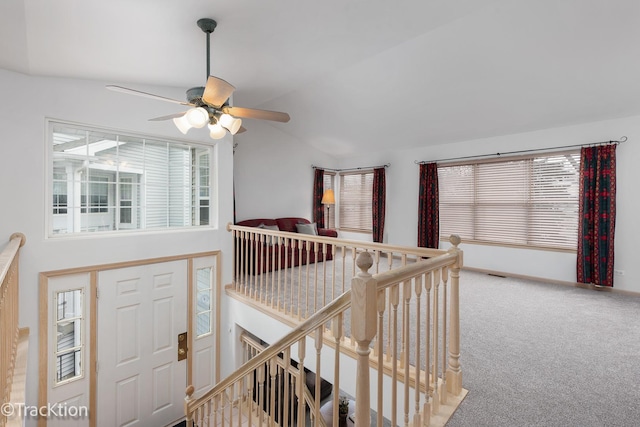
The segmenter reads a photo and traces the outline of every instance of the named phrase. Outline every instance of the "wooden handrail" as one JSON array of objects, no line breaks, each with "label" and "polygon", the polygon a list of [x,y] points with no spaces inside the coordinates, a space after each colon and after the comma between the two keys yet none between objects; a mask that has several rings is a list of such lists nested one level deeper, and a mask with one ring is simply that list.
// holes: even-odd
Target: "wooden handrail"
[{"label": "wooden handrail", "polygon": [[0,254],[0,288],[3,286],[5,278],[18,251],[26,242],[26,238],[24,234],[20,233],[15,233],[11,235],[9,243]]},{"label": "wooden handrail", "polygon": [[426,258],[436,257],[447,252],[444,250],[429,248],[415,247],[396,245],[391,245],[382,243],[343,239],[337,239],[333,237],[319,236],[309,235],[292,232],[278,231],[254,227],[239,226],[228,223],[227,227],[227,231],[242,231],[252,233],[256,233],[271,236],[302,239],[306,241],[335,245],[343,247],[348,246],[368,250],[386,252],[402,252]]}]

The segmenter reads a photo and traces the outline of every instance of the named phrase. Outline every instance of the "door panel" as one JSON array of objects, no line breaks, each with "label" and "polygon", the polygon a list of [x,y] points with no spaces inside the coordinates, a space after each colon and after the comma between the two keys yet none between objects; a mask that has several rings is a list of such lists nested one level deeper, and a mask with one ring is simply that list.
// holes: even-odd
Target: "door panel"
[{"label": "door panel", "polygon": [[98,277],[98,315],[97,319],[98,355],[97,393],[98,411],[97,417],[101,425],[127,426],[146,425],[162,426],[170,424],[183,416],[183,401],[186,384],[186,361],[177,362],[177,335],[187,330],[187,260],[137,266],[99,272]]}]

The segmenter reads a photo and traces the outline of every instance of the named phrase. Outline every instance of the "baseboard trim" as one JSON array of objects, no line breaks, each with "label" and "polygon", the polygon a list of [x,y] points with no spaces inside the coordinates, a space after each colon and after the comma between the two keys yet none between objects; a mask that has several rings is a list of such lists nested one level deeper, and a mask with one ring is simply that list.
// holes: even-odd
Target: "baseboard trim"
[{"label": "baseboard trim", "polygon": [[622,290],[610,287],[603,287],[590,284],[581,283],[568,281],[564,281],[538,277],[534,276],[511,273],[487,269],[483,269],[474,267],[470,267],[464,266],[462,270],[470,271],[496,276],[538,281],[538,282],[575,287],[592,290],[600,292],[609,292],[624,295],[640,297],[640,292]]}]

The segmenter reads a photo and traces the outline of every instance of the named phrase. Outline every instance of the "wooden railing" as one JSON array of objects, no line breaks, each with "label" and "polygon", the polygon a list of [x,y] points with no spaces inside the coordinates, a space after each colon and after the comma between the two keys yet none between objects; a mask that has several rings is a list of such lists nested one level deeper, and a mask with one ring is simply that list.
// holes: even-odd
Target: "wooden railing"
[{"label": "wooden railing", "polygon": [[[463,396],[459,335],[459,272],[462,265],[462,253],[457,247],[460,241],[456,235],[451,238],[452,247],[449,251],[384,245],[233,226],[229,226],[235,241],[235,261],[234,282],[226,288],[228,295],[262,307],[291,324],[294,328],[282,338],[248,360],[237,370],[204,395],[194,398],[192,386],[188,388],[185,409],[187,420],[198,426],[215,425],[235,425],[228,419],[242,417],[263,423],[265,413],[271,426],[276,421],[277,407],[263,408],[259,412],[253,396],[257,378],[264,378],[270,386],[268,403],[276,402],[277,384],[293,388],[296,396],[304,396],[305,369],[290,369],[289,361],[294,358],[299,366],[306,366],[314,371],[316,378],[331,378],[333,382],[333,408],[337,408],[340,392],[340,367],[345,353],[356,360],[357,369],[352,381],[355,385],[357,426],[369,426],[371,408],[377,411],[375,423],[382,426],[384,417],[394,425],[443,425]],[[305,425],[305,420],[317,420],[314,425],[321,425],[319,391],[313,401],[297,399],[296,421],[282,415],[277,425]],[[373,367],[376,373],[376,402],[370,402],[370,371]],[[333,352],[333,364],[324,374],[321,357],[326,360],[328,352]],[[312,357],[306,357],[307,339],[316,352]],[[338,411],[332,411],[333,425],[338,425]]]},{"label": "wooden railing", "polygon": [[[12,402],[12,390],[15,395],[14,380],[17,371],[16,367],[19,338],[29,331],[20,330],[18,323],[19,315],[19,280],[18,276],[20,247],[24,245],[26,238],[22,233],[15,233],[10,238],[9,243],[0,254],[0,346],[1,350],[0,357],[0,392],[3,408],[5,404],[14,403],[18,404],[24,402],[24,400]],[[4,410],[0,417],[0,426],[5,426],[8,421]],[[20,388],[25,386],[21,383]]]}]

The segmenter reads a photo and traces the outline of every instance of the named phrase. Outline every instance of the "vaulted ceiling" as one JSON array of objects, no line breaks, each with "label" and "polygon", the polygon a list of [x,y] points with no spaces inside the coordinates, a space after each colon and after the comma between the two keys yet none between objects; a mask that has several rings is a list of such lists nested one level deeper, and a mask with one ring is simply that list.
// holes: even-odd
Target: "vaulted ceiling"
[{"label": "vaulted ceiling", "polygon": [[[234,105],[287,111],[292,121],[272,124],[302,142],[334,154],[422,146],[640,114],[640,2],[634,0],[418,0],[394,2],[377,0],[327,0],[314,2],[294,0],[178,0],[1,0],[0,5],[0,68],[36,76],[52,76],[99,80],[135,88],[151,85],[186,89],[206,83],[206,36],[195,24],[200,17],[214,18],[219,24],[211,39],[211,73],[236,85]],[[250,131],[237,138],[251,138]]]}]

